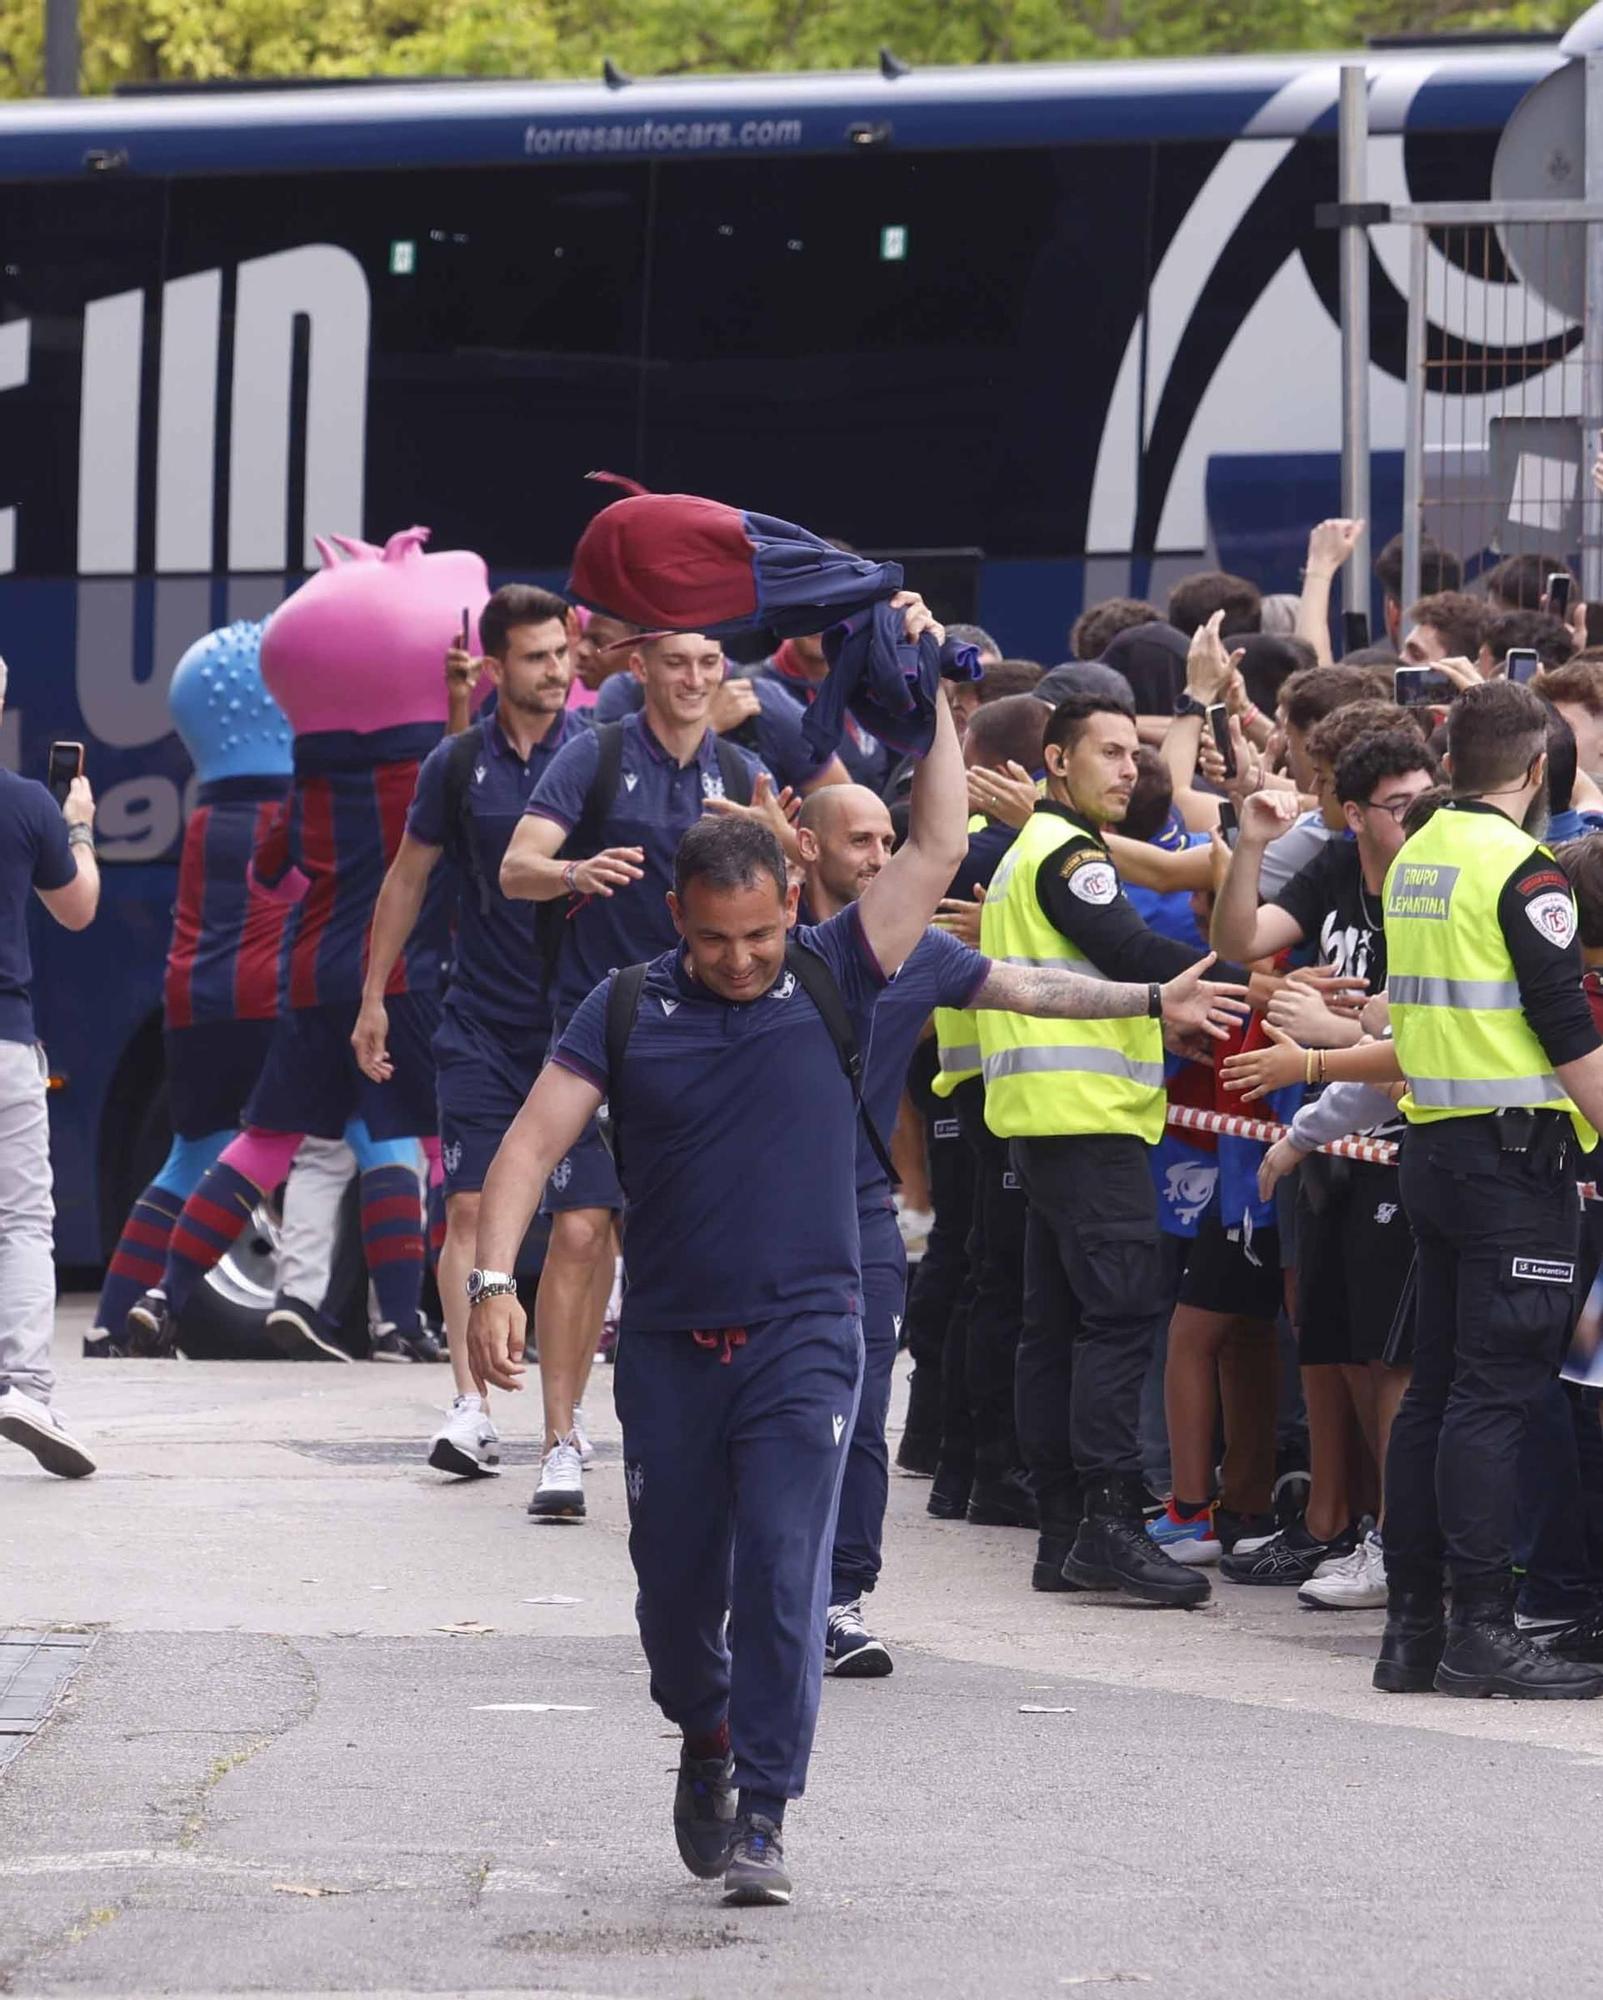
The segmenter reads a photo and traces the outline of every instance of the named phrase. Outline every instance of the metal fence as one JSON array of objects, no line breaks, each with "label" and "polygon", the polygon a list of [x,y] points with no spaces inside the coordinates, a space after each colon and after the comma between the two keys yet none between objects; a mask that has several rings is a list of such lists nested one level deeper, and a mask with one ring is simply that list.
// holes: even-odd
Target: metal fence
[{"label": "metal fence", "polygon": [[1588,314],[1588,253],[1603,242],[1603,203],[1572,202],[1437,204],[1393,208],[1390,220],[1408,228],[1409,259],[1404,518],[1404,604],[1420,596],[1422,535],[1463,557],[1467,578],[1512,555],[1538,554],[1556,566],[1577,565],[1588,600],[1603,598],[1603,504],[1590,479],[1603,428],[1602,314]]}]

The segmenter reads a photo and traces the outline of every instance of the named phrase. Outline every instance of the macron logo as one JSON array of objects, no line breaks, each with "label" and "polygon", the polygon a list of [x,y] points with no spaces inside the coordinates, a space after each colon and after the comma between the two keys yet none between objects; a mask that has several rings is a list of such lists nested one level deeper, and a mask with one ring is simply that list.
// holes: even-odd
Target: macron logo
[{"label": "macron logo", "polygon": [[903,1315],[893,1315],[893,1327],[895,1335],[899,1338],[901,1334],[903,1323]]},{"label": "macron logo", "polygon": [[831,1418],[835,1445],[839,1445],[841,1441],[845,1427],[845,1418],[841,1415],[836,1415]]},{"label": "macron logo", "polygon": [[665,1016],[671,1017],[681,1003],[676,999],[671,1000],[664,998],[660,1001]]},{"label": "macron logo", "polygon": [[623,780],[626,791],[631,792],[635,789],[639,781],[637,773],[630,772],[625,774]]}]

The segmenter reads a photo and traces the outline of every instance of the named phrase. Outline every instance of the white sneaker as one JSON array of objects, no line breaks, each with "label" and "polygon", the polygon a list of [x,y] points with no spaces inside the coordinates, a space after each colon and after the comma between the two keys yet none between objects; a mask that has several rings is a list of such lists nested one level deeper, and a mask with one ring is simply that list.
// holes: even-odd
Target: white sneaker
[{"label": "white sneaker", "polygon": [[82,1478],[96,1471],[95,1461],[69,1433],[58,1413],[8,1383],[0,1383],[0,1435],[32,1453],[44,1469],[64,1478]]},{"label": "white sneaker", "polygon": [[455,1397],[442,1425],[431,1438],[428,1463],[433,1468],[462,1477],[494,1476],[499,1472],[499,1436],[483,1407],[482,1399],[476,1392]]},{"label": "white sneaker", "polygon": [[1388,1600],[1383,1548],[1379,1536],[1371,1531],[1349,1556],[1323,1566],[1317,1574],[1298,1589],[1298,1600],[1309,1607],[1341,1610],[1384,1607]]},{"label": "white sneaker", "polygon": [[595,1448],[586,1431],[584,1423],[584,1414],[581,1406],[575,1406],[573,1412],[572,1436],[576,1439],[582,1468],[588,1471],[595,1455]]},{"label": "white sneaker", "polygon": [[577,1433],[571,1430],[567,1437],[558,1441],[544,1456],[539,1484],[528,1505],[528,1513],[536,1519],[554,1521],[580,1521],[586,1512],[582,1481],[582,1462]]}]

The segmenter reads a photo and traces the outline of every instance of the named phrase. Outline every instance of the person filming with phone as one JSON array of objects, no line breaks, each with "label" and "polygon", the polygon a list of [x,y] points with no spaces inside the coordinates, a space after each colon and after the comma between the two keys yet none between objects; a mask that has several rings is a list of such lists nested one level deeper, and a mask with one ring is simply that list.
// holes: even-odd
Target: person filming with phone
[{"label": "person filming with phone", "polygon": [[[35,894],[56,921],[74,932],[86,928],[96,915],[101,884],[93,849],[94,799],[83,769],[83,745],[59,743],[50,747],[49,785],[0,769],[0,1436],[30,1451],[44,1469],[65,1478],[92,1474],[95,1463],[51,1407],[53,1382],[50,1354],[55,1305],[52,1186],[44,1052],[36,1037],[30,990],[32,975],[27,929],[28,900]],[[0,709],[5,699],[6,668],[0,660]]]}]

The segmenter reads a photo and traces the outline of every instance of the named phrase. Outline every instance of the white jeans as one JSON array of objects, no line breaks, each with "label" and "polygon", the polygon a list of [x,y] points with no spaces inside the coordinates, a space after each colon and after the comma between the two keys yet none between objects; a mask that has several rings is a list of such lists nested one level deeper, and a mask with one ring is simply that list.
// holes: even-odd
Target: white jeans
[{"label": "white jeans", "polygon": [[0,1040],[0,1379],[8,1377],[18,1390],[48,1404],[53,1384],[50,1354],[56,1297],[53,1236],[54,1215],[43,1049],[35,1045]]}]

